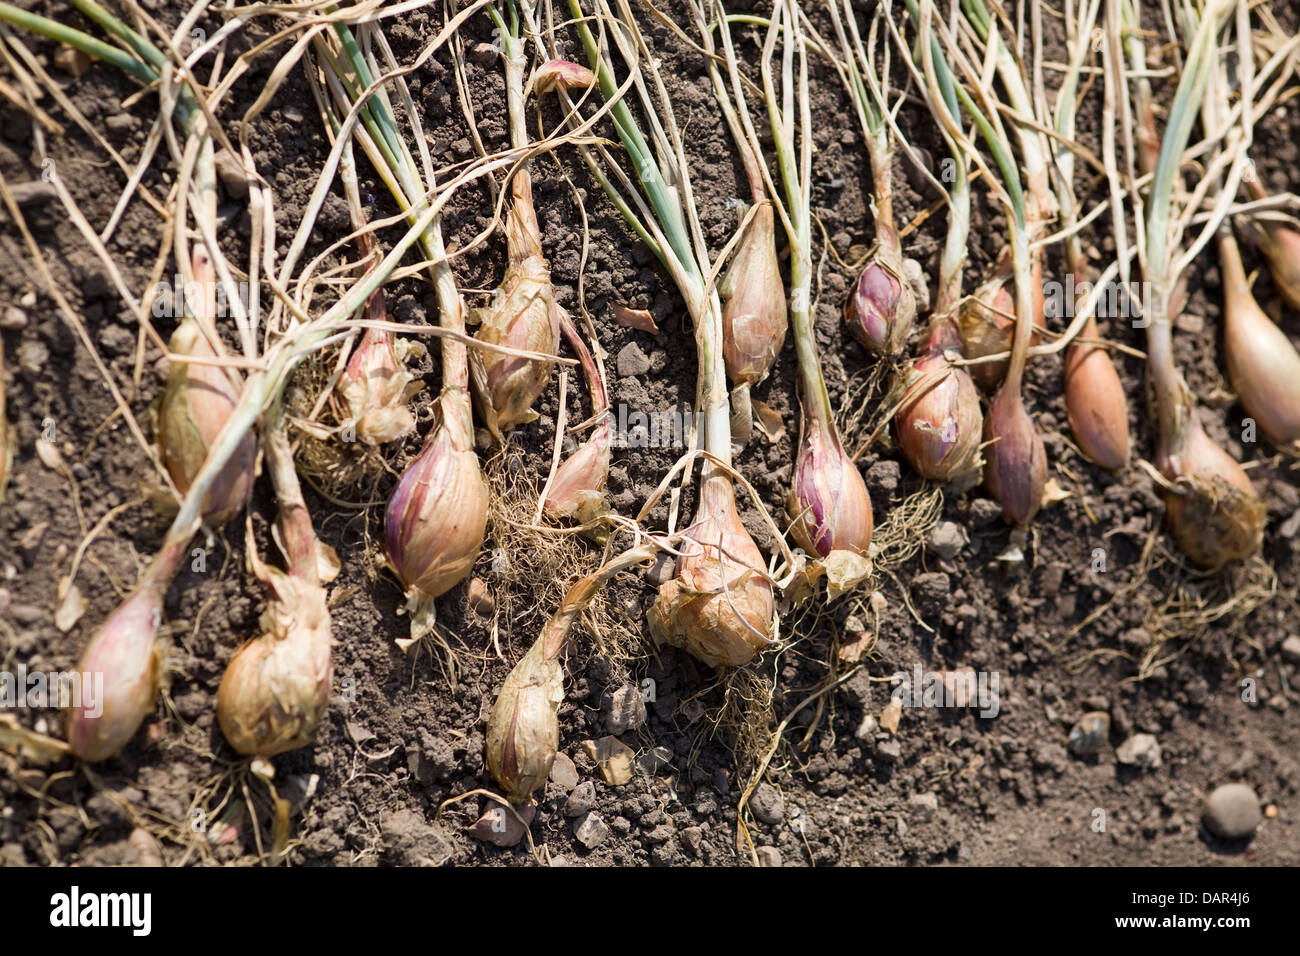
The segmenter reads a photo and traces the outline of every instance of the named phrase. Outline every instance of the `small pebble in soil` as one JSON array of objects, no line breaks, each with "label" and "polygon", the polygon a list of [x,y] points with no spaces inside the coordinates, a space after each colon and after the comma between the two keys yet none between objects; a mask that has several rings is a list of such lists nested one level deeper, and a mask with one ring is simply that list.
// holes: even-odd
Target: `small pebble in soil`
[{"label": "small pebble in soil", "polygon": [[587,740],[583,745],[587,753],[596,764],[598,769],[606,783],[611,786],[620,786],[629,782],[632,777],[634,751],[614,736],[607,736],[595,741]]},{"label": "small pebble in soil", "polygon": [[764,823],[772,825],[782,822],[784,818],[784,804],[783,797],[777,789],[766,782],[761,782],[749,800],[750,808],[756,818]]},{"label": "small pebble in soil", "polygon": [[913,822],[926,823],[932,821],[938,810],[938,800],[937,795],[931,792],[913,795],[909,800],[909,809]]},{"label": "small pebble in soil", "polygon": [[879,743],[875,750],[875,754],[880,761],[884,763],[894,763],[901,758],[901,746],[896,739],[888,739]]},{"label": "small pebble in soil", "polygon": [[1285,639],[1281,646],[1281,651],[1284,658],[1293,663],[1300,663],[1300,636],[1291,636]]},{"label": "small pebble in soil", "polygon": [[644,573],[645,580],[654,587],[659,587],[671,579],[675,572],[675,558],[665,552],[658,555],[653,563],[647,567]]},{"label": "small pebble in soil", "polygon": [[594,849],[608,840],[611,835],[611,829],[597,812],[591,810],[574,823],[574,837],[589,850]]},{"label": "small pebble in soil", "polygon": [[1108,738],[1111,720],[1109,714],[1101,711],[1094,711],[1084,715],[1073,727],[1069,733],[1068,744],[1070,751],[1077,756],[1087,756],[1097,753]]},{"label": "small pebble in soil", "polygon": [[1203,815],[1204,824],[1212,833],[1227,839],[1241,839],[1253,835],[1262,818],[1258,799],[1254,791],[1246,784],[1234,783],[1220,786],[1213,791],[1206,800]]},{"label": "small pebble in soil", "polygon": [[557,753],[550,774],[550,780],[567,791],[573,791],[579,784],[578,772],[571,758],[562,753]]},{"label": "small pebble in soil", "polygon": [[645,773],[653,775],[671,766],[673,755],[672,750],[664,746],[658,746],[637,758],[637,764]]},{"label": "small pebble in soil", "polygon": [[698,855],[702,839],[703,831],[701,827],[697,826],[692,826],[684,829],[681,834],[681,842],[685,850],[692,855]]},{"label": "small pebble in soil", "polygon": [[585,781],[578,785],[569,796],[563,809],[565,817],[580,817],[592,809],[596,801],[596,795],[594,783],[590,781]]},{"label": "small pebble in soil", "polygon": [[759,867],[780,867],[782,863],[781,853],[777,848],[769,846],[759,846],[756,851]]},{"label": "small pebble in soil", "polygon": [[[494,803],[486,808],[479,820],[467,831],[472,838],[504,848],[513,847],[523,840],[526,829],[510,810],[499,804]],[[536,803],[516,810],[526,823],[530,823],[536,812]]]},{"label": "small pebble in soil", "polygon": [[1154,735],[1144,733],[1140,733],[1132,736],[1122,743],[1116,751],[1116,759],[1122,764],[1152,769],[1161,766],[1161,749]]},{"label": "small pebble in soil", "polygon": [[970,513],[971,524],[976,527],[988,525],[1001,516],[1002,509],[999,503],[991,499],[980,498],[971,502]]},{"label": "small pebble in soil", "polygon": [[639,688],[631,684],[627,683],[605,693],[601,700],[601,709],[604,725],[608,734],[616,736],[632,730],[638,729],[645,723],[646,717],[645,703]]},{"label": "small pebble in soil", "polygon": [[928,572],[913,576],[911,583],[912,596],[920,613],[926,617],[936,616],[945,608],[951,587],[949,575],[942,572]]},{"label": "small pebble in soil", "polygon": [[469,54],[471,61],[480,66],[487,67],[495,66],[501,54],[495,45],[485,42],[480,42],[471,47]]},{"label": "small pebble in soil", "polygon": [[927,539],[927,549],[941,559],[947,561],[951,560],[965,547],[968,542],[965,532],[956,522],[944,521],[935,525]]},{"label": "small pebble in soil", "polygon": [[650,369],[650,361],[637,343],[631,342],[618,352],[616,361],[619,377],[634,377],[646,374]]},{"label": "small pebble in soil", "polygon": [[891,496],[897,489],[901,474],[899,464],[895,461],[881,460],[874,463],[868,471],[865,479],[869,489],[876,494],[883,496]]},{"label": "small pebble in soil", "polygon": [[874,715],[866,714],[855,732],[855,736],[858,740],[867,741],[873,741],[879,730],[879,725]]},{"label": "small pebble in soil", "polygon": [[482,618],[491,619],[494,615],[496,606],[495,601],[487,584],[482,578],[474,577],[468,581],[466,588],[466,596],[469,607]]}]

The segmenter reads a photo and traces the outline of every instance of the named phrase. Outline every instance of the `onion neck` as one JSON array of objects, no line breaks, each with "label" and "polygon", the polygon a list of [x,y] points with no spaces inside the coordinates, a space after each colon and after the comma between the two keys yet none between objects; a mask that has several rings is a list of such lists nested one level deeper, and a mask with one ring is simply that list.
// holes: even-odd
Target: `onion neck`
[{"label": "onion neck", "polygon": [[1020,394],[1034,323],[1034,268],[1030,258],[1027,231],[1022,224],[1012,233],[1011,254],[1015,281],[1016,299],[1016,317],[1010,361],[1003,388]]},{"label": "onion neck", "polygon": [[1147,316],[1148,370],[1156,404],[1160,430],[1159,464],[1163,471],[1169,471],[1180,454],[1191,429],[1200,428],[1194,414],[1190,396],[1177,369],[1173,356],[1172,321],[1168,313],[1169,292],[1165,280],[1161,277],[1150,282],[1152,314]]},{"label": "onion neck", "polygon": [[873,181],[873,209],[879,258],[901,277],[902,249],[893,213],[893,193],[891,175],[891,151],[888,144],[888,135],[882,121],[882,128],[866,138]]},{"label": "onion neck", "polygon": [[286,563],[290,576],[314,584],[319,584],[317,541],[298,478],[283,416],[279,409],[274,409],[263,437],[266,456],[278,502]]}]

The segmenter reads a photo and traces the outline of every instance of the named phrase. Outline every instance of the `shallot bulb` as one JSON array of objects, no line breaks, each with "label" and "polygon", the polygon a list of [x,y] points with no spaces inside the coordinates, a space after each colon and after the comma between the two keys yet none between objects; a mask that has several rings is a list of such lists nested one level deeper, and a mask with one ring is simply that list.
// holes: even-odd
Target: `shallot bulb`
[{"label": "shallot bulb", "polygon": [[270,757],[310,744],[326,709],[331,685],[330,620],[324,589],[315,583],[268,569],[274,594],[262,620],[263,634],[243,646],[230,661],[218,690],[218,719],[224,735],[238,753]]},{"label": "shallot bulb", "polygon": [[793,521],[792,534],[802,547],[825,558],[833,551],[844,550],[866,556],[869,549],[873,528],[873,515],[870,497],[860,471],[844,450],[837,433],[831,429],[815,424],[806,430],[797,455],[795,476],[787,506]]},{"label": "shallot bulb", "polygon": [[[158,416],[158,441],[164,463],[178,491],[184,495],[207,458],[208,452],[233,412],[237,395],[229,376],[220,365],[175,361],[170,366]],[[251,494],[257,442],[251,432],[246,435],[214,481],[202,504],[203,521],[212,527],[219,527],[242,510]],[[195,320],[187,317],[178,325],[169,342],[169,349],[173,354],[201,359],[215,359],[216,353]]]},{"label": "shallot bulb", "polygon": [[[415,420],[406,403],[419,385],[412,385],[412,377],[399,358],[397,342],[391,331],[369,326],[351,356],[339,380],[338,390],[347,409],[347,419],[354,426],[356,439],[370,445],[379,445],[401,438],[414,429]],[[382,322],[387,318],[382,290],[376,290],[367,302],[366,317],[369,321]]]},{"label": "shallot bulb", "polygon": [[788,327],[784,287],[781,279],[775,243],[775,224],[773,206],[769,201],[758,206],[739,242],[736,253],[729,270],[718,288],[723,301],[723,352],[728,376],[735,386],[750,386],[763,380],[769,373],[782,347]]},{"label": "shallot bulb", "polygon": [[891,357],[902,351],[915,319],[917,308],[916,297],[909,284],[901,273],[890,268],[878,258],[874,258],[863,270],[845,305],[845,320],[854,336],[870,352]]},{"label": "shallot bulb", "polygon": [[1290,339],[1262,310],[1253,297],[1236,242],[1230,234],[1224,233],[1219,239],[1224,289],[1224,350],[1230,380],[1248,415],[1255,419],[1266,436],[1278,447],[1290,450],[1300,449],[1300,357]]},{"label": "shallot bulb", "polygon": [[385,541],[389,563],[407,590],[409,610],[430,603],[468,575],[481,549],[486,528],[489,493],[474,448],[468,403],[447,390],[439,400],[441,421],[436,423],[419,455],[408,465],[391,497],[385,513]]},{"label": "shallot bulb", "polygon": [[1163,450],[1156,463],[1160,470],[1174,484],[1166,498],[1166,517],[1169,528],[1181,550],[1198,566],[1211,570],[1253,554],[1261,544],[1268,511],[1241,466],[1206,434],[1189,407],[1179,437],[1175,438],[1176,454]]},{"label": "shallot bulb", "polygon": [[946,354],[945,343],[955,350],[959,341],[954,324],[945,320],[946,329],[937,329],[927,354],[912,364],[906,372],[902,405],[895,421],[899,445],[908,462],[925,478],[961,485],[975,484],[984,463],[980,454],[983,420],[978,391],[965,367],[951,364]]},{"label": "shallot bulb", "polygon": [[716,473],[703,481],[700,507],[681,544],[674,577],[662,585],[650,612],[651,623],[668,643],[682,648],[713,667],[743,666],[770,645],[774,610],[772,582],[765,572],[762,554],[740,521],[730,480]]},{"label": "shallot bulb", "polygon": [[[1012,289],[1004,279],[994,279],[979,289],[960,308],[959,321],[965,356],[970,360],[1011,351],[1015,322],[1016,308]],[[1001,383],[1007,373],[1009,358],[998,361],[976,363],[969,366],[971,378],[983,389],[991,390]],[[1043,307],[1039,301],[1030,345],[1037,345],[1041,339]],[[1036,285],[1036,298],[1042,299],[1041,285]]]},{"label": "shallot bulb", "polygon": [[1041,506],[1046,479],[1046,455],[1041,439],[1025,407],[1018,387],[1012,388],[1004,385],[995,397],[985,420],[985,440],[991,443],[986,452],[985,484],[993,498],[1003,505],[1003,518],[1014,527],[1027,526]]},{"label": "shallot bulb", "polygon": [[[558,347],[559,330],[553,308],[553,290],[548,265],[542,253],[541,236],[533,204],[531,177],[522,169],[512,180],[513,201],[506,220],[508,262],[505,276],[490,305],[480,312],[481,326],[475,337],[478,341],[526,352],[554,355]],[[551,363],[489,349],[477,349],[473,364],[474,380],[490,426],[495,433],[538,418],[532,407],[550,379]]]},{"label": "shallot bulb", "polygon": [[117,754],[127,743],[153,708],[161,675],[162,652],[157,637],[166,582],[170,575],[148,573],[138,586],[104,622],[88,644],[77,667],[77,673],[90,677],[96,689],[102,688],[102,699],[92,699],[84,685],[80,706],[69,709],[66,715],[66,734],[72,754],[88,762],[101,761]]},{"label": "shallot bulb", "polygon": [[[1129,451],[1129,434],[1126,398],[1120,378],[1105,349],[1088,343],[1071,345],[1066,357],[1064,378],[1067,413],[1072,433],[1080,449],[1091,461],[1112,472],[1121,470],[1127,463]],[[1086,339],[1095,339],[1097,334],[1096,320],[1090,317],[1080,335]]]},{"label": "shallot bulb", "polygon": [[507,676],[490,713],[486,733],[486,760],[489,771],[503,788],[511,802],[518,804],[526,803],[533,793],[546,783],[557,752],[559,731],[558,708],[563,699],[563,671],[557,659],[546,655],[545,641],[539,638]]}]

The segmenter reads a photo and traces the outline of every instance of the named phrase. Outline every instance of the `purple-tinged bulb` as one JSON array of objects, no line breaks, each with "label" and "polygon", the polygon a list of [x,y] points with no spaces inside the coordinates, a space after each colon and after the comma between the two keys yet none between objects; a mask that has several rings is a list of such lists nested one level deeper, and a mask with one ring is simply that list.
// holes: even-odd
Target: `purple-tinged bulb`
[{"label": "purple-tinged bulb", "polygon": [[976,482],[982,463],[980,453],[983,419],[978,393],[970,375],[961,366],[952,366],[941,353],[927,355],[915,362],[908,374],[904,405],[895,421],[900,446],[909,463],[924,477],[950,483],[974,472]]},{"label": "purple-tinged bulb", "polygon": [[854,335],[865,348],[874,353],[890,356],[901,351],[911,330],[916,310],[915,300],[910,288],[896,275],[877,260],[873,260],[863,271],[845,306],[845,319]]},{"label": "purple-tinged bulb", "polygon": [[795,476],[787,507],[793,520],[792,533],[798,543],[807,550],[825,558],[833,551],[848,551],[864,556],[868,554],[873,528],[873,514],[869,494],[858,468],[843,449],[837,434],[824,428],[815,427],[807,430],[798,454]]},{"label": "purple-tinged bulb", "polygon": [[[385,543],[390,564],[405,587],[412,605],[438,597],[469,575],[482,545],[486,528],[488,493],[473,446],[468,410],[444,396],[441,401],[445,413],[424,447],[403,473],[385,512]],[[445,412],[448,406],[454,406],[452,415]]]},{"label": "purple-tinged bulb", "polygon": [[104,622],[89,643],[77,667],[82,683],[80,705],[69,709],[66,715],[66,735],[73,755],[88,762],[105,760],[121,751],[153,708],[160,679],[162,656],[156,638],[161,619],[163,587],[144,580]]},{"label": "purple-tinged bulb", "polygon": [[1016,527],[1025,527],[1040,509],[1046,481],[1046,458],[1044,446],[1017,390],[1003,387],[994,399],[985,422],[985,438],[988,443],[985,484],[991,495],[1002,505],[1004,520]]}]

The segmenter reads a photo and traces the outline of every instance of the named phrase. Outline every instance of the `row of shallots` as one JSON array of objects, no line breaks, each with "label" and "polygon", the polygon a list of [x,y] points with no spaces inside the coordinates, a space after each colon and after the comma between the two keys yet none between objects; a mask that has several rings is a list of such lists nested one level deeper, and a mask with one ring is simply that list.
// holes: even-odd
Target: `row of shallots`
[{"label": "row of shallots", "polygon": [[[329,159],[287,253],[276,254],[273,194],[248,152],[212,126],[234,81],[192,84],[172,45],[143,37],[92,0],[70,0],[89,21],[126,43],[128,54],[76,29],[0,4],[0,19],[78,48],[162,89],[178,138],[169,145],[192,190],[177,199],[177,269],[199,290],[167,344],[171,365],[156,424],[162,464],[182,504],[165,542],[134,590],[93,636],[78,669],[104,673],[103,713],[70,709],[66,736],[72,754],[90,762],[118,754],[154,706],[162,665],[158,641],[165,595],[195,534],[244,515],[261,453],[277,498],[283,570],[249,550],[249,567],[269,590],[262,634],[234,654],[217,695],[219,726],[236,751],[263,759],[310,743],[326,711],[332,678],[327,585],[338,561],[316,537],[300,484],[283,390],[306,357],[343,350],[323,401],[338,409],[337,426],[313,426],[330,441],[354,440],[388,458],[415,427],[407,342],[385,311],[384,284],[414,251],[437,304],[441,386],[421,448],[404,469],[383,513],[386,562],[405,592],[413,644],[433,631],[437,601],[468,577],[479,558],[493,501],[476,449],[476,421],[497,443],[531,420],[561,361],[581,367],[591,396],[590,433],[549,476],[542,513],[630,543],[575,586],[502,686],[487,726],[487,766],[512,802],[526,802],[546,778],[557,750],[562,653],[581,614],[611,577],[668,550],[675,564],[648,616],[653,632],[716,668],[742,667],[780,640],[779,607],[818,594],[822,576],[832,597],[870,580],[875,518],[860,468],[837,428],[814,329],[817,281],[813,75],[840,80],[867,149],[875,241],[843,307],[845,326],[895,382],[880,405],[916,473],[959,494],[982,482],[1016,532],[1005,557],[1018,552],[1047,492],[1047,455],[1023,393],[1030,360],[1065,350],[1063,394],[1075,443],[1097,466],[1119,473],[1131,464],[1128,399],[1097,322],[1101,292],[1117,283],[1144,293],[1126,300],[1145,335],[1159,437],[1153,453],[1173,538],[1195,565],[1214,569],[1259,549],[1266,510],[1241,466],[1209,438],[1172,355],[1172,322],[1184,304],[1187,271],[1213,242],[1222,274],[1225,367],[1246,412],[1281,451],[1300,448],[1300,360],[1289,338],[1254,301],[1235,236],[1242,233],[1261,251],[1289,308],[1300,308],[1300,231],[1252,175],[1252,123],[1282,96],[1300,47],[1243,0],[1188,0],[1172,106],[1160,131],[1141,26],[1155,15],[1135,0],[1075,0],[1065,19],[1067,59],[1055,89],[1046,88],[1040,4],[1014,21],[984,0],[892,0],[865,9],[849,0],[776,0],[765,17],[733,17],[719,0],[690,0],[686,36],[696,46],[747,181],[735,236],[720,253],[707,243],[682,130],[644,24],[658,12],[625,0],[569,0],[566,21],[526,0],[466,3],[409,63],[398,63],[379,20],[340,13],[322,27],[309,4],[298,10],[290,65],[302,64],[330,145]],[[605,503],[614,426],[595,328],[568,315],[553,286],[532,188],[537,155],[576,155],[679,291],[698,356],[695,443],[672,473],[684,483],[698,470],[695,514],[684,526],[651,533]],[[490,19],[503,72],[510,146],[450,169],[436,169],[407,75],[441,51],[465,78],[460,30],[472,16]],[[761,420],[751,394],[780,360],[788,334],[794,339],[801,418],[784,518],[779,524],[739,479],[735,464]],[[507,255],[503,279],[482,308],[467,307],[443,233],[442,210],[471,185],[494,198]],[[899,161],[918,165],[941,198],[948,224],[932,301],[895,218],[892,176]],[[337,180],[346,196],[353,231],[331,249],[357,248],[353,279],[323,312],[313,315],[306,247],[322,203]],[[219,142],[247,181],[256,238],[238,270],[220,252],[214,155]],[[1006,251],[983,281],[966,281],[973,188],[982,188],[1005,214]],[[266,288],[220,327],[214,297],[237,273],[256,277]],[[400,214],[376,227],[359,196],[359,152]],[[1101,156],[1077,144],[1076,113],[1103,99]],[[933,171],[905,138],[911,122],[937,133],[948,153]],[[767,523],[779,553],[768,561],[741,519],[742,502]],[[1115,233],[1116,260],[1102,267],[1088,235],[1101,220]],[[1078,159],[1106,171],[1094,195],[1079,195]],[[230,21],[203,54],[216,57],[243,21]],[[1055,248],[1072,282],[1048,271]],[[257,102],[273,103],[287,67]],[[1136,117],[1134,136],[1115,135],[1126,116]],[[563,58],[574,39],[587,65]],[[401,233],[385,250],[379,228]],[[530,97],[541,120],[529,136]],[[492,226],[465,247],[495,240]],[[1046,290],[1079,289],[1072,302]]]}]

